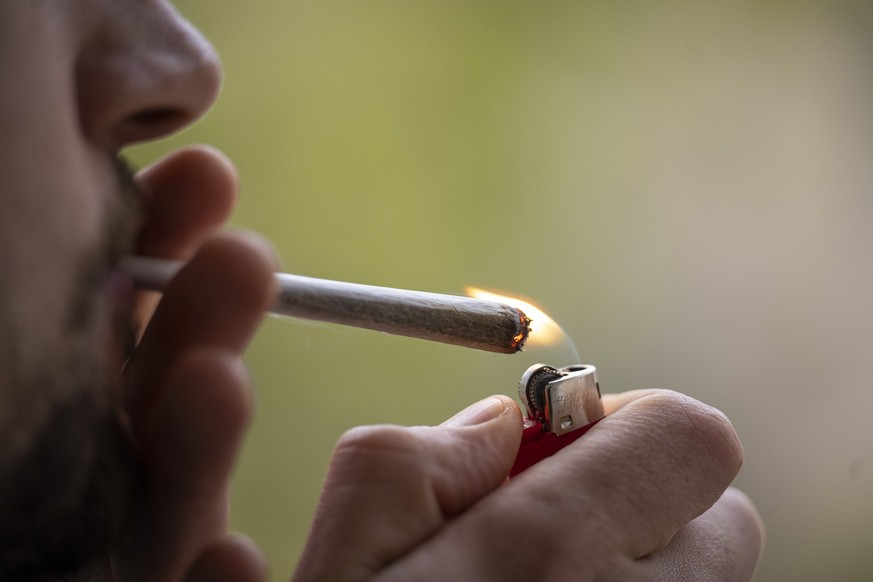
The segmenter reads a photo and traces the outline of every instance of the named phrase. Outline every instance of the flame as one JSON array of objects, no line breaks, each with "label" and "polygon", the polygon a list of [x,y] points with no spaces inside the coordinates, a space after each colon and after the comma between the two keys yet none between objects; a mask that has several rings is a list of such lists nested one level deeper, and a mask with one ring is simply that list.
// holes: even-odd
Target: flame
[{"label": "flame", "polygon": [[561,327],[541,309],[528,301],[515,297],[500,294],[474,287],[466,287],[466,294],[471,297],[505,304],[519,309],[531,320],[529,337],[527,341],[527,346],[536,345],[544,346],[558,344],[565,336]]}]

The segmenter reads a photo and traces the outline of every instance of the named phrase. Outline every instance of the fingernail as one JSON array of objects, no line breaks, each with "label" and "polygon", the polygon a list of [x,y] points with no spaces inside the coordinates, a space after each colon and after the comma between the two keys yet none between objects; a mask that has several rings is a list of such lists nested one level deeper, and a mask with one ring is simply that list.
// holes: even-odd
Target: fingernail
[{"label": "fingernail", "polygon": [[442,424],[444,425],[455,426],[472,426],[485,423],[498,417],[505,411],[505,402],[501,399],[497,397],[491,396],[473,404],[458,413]]}]

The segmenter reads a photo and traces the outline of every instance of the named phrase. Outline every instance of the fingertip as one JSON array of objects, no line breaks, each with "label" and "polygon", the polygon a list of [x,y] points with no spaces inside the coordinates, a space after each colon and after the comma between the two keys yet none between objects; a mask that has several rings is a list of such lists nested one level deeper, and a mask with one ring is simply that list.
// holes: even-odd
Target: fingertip
[{"label": "fingertip", "polygon": [[223,538],[211,544],[199,555],[185,578],[185,582],[259,582],[267,579],[268,571],[266,556],[260,548],[248,537],[238,534],[234,534]]},{"label": "fingertip", "polygon": [[137,180],[145,194],[146,218],[139,236],[139,252],[147,255],[187,259],[201,241],[229,218],[238,194],[238,176],[235,166],[223,153],[209,146],[190,146],[171,153],[160,159],[138,174]]},{"label": "fingertip", "polygon": [[180,149],[179,154],[188,158],[193,163],[198,163],[205,166],[209,165],[212,171],[223,178],[232,178],[236,181],[238,177],[238,172],[235,164],[226,154],[214,146],[207,144],[191,144]]},{"label": "fingertip", "polygon": [[680,529],[665,547],[640,560],[640,564],[650,571],[650,578],[678,580],[748,580],[752,579],[763,551],[764,539],[764,525],[752,501],[741,491],[730,486],[709,509]]},{"label": "fingertip", "polygon": [[[671,390],[659,389],[644,392],[641,397],[635,399],[616,412],[613,419],[625,414],[639,415],[640,419],[645,418],[647,423],[655,423],[665,427],[671,427],[675,430],[674,442],[705,446],[709,459],[715,461],[713,467],[722,468],[721,475],[722,490],[735,478],[743,463],[744,454],[740,440],[732,424],[726,415],[719,410],[684,394]],[[711,472],[712,477],[718,476]]]},{"label": "fingertip", "polygon": [[202,284],[204,294],[221,290],[221,295],[232,301],[235,307],[252,310],[259,312],[267,308],[272,298],[275,283],[273,276],[277,262],[275,253],[265,239],[253,233],[241,232],[225,232],[208,240],[189,264],[189,268],[197,274],[189,276]]},{"label": "fingertip", "polygon": [[[195,144],[182,147],[159,158],[139,173],[140,179],[144,181],[146,186],[160,185],[168,178],[172,177],[178,193],[184,192],[181,187],[186,186],[219,195],[223,198],[236,196],[238,181],[238,173],[235,165],[229,157],[215,147],[203,144]],[[235,188],[226,188],[231,185]]]},{"label": "fingertip", "polygon": [[757,548],[758,555],[762,552],[766,541],[766,526],[760,513],[751,498],[742,491],[734,487],[729,487],[722,496],[721,501],[728,506],[733,513],[738,516],[742,532],[740,537],[748,542],[751,548]]},{"label": "fingertip", "polygon": [[490,397],[501,400],[503,402],[504,408],[501,416],[507,416],[521,420],[522,413],[518,404],[513,398],[503,394],[498,394]]},{"label": "fingertip", "polygon": [[516,432],[521,433],[523,429],[523,414],[519,405],[514,399],[506,395],[498,395],[493,396],[503,401],[504,405],[503,411],[499,418],[516,429]]}]

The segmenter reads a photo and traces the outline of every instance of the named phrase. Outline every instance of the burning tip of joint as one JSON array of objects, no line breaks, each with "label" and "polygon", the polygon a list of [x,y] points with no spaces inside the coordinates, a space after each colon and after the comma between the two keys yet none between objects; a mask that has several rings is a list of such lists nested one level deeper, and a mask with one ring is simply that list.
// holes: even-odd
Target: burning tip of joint
[{"label": "burning tip of joint", "polygon": [[523,350],[530,333],[530,326],[531,320],[522,309],[515,307],[518,318],[518,333],[513,338],[512,348],[515,352]]},{"label": "burning tip of joint", "polygon": [[529,301],[516,297],[501,294],[474,287],[469,287],[465,290],[468,296],[505,304],[515,308],[519,315],[519,332],[513,339],[515,343],[515,351],[519,351],[526,346],[543,346],[557,344],[565,335],[561,327],[549,316],[542,310]]}]

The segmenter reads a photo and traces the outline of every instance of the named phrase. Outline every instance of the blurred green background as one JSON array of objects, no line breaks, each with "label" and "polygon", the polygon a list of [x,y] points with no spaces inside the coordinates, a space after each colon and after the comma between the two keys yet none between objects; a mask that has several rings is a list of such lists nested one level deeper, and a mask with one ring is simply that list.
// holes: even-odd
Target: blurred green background
[{"label": "blurred green background", "polygon": [[[768,526],[768,544],[756,581],[869,580],[873,575],[873,396],[870,365],[873,342],[873,162],[873,5],[866,1],[662,2],[439,0],[222,3],[180,0],[177,7],[202,29],[223,56],[227,78],[221,99],[206,120],[171,140],[133,150],[132,158],[141,164],[185,142],[209,142],[232,156],[242,175],[242,196],[232,224],[261,232],[273,242],[290,272],[358,282],[457,293],[471,284],[533,298],[567,330],[585,362],[597,365],[605,390],[672,387],[719,407],[731,417],[743,440],[748,460],[737,482],[756,502]],[[562,366],[576,359],[567,345],[509,357],[337,327],[267,320],[247,355],[258,388],[258,413],[234,483],[232,525],[254,537],[268,552],[276,581],[291,574],[305,538],[331,449],[343,430],[365,423],[435,424],[482,395],[513,392],[520,372],[538,360]]]}]

